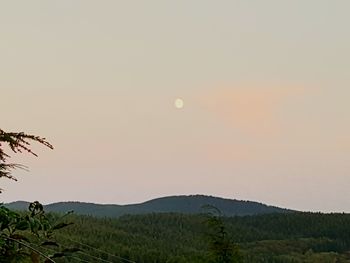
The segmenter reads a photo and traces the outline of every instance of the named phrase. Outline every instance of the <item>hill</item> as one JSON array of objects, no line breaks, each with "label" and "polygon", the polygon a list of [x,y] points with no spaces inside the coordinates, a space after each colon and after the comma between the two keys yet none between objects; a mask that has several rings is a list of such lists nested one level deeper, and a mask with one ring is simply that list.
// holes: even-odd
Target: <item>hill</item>
[{"label": "hill", "polygon": [[[128,214],[170,213],[198,214],[207,212],[202,207],[206,205],[214,206],[220,210],[224,216],[239,216],[263,214],[276,213],[284,213],[291,210],[270,206],[257,202],[236,200],[202,195],[191,195],[189,196],[171,196],[154,199],[143,203],[126,205],[101,204],[78,202],[62,202],[50,204],[45,206],[45,210],[49,212],[65,212],[73,210],[77,215],[89,215],[99,217],[117,217]],[[25,210],[28,206],[29,203],[21,201],[6,204],[7,207],[16,210]]]}]

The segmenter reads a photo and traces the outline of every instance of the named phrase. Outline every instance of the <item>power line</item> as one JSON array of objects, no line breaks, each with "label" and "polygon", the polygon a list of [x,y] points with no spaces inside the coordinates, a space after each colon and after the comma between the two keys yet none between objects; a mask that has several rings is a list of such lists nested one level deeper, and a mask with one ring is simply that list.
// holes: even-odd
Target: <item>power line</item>
[{"label": "power line", "polygon": [[[50,248],[36,245],[34,246],[38,249],[34,250],[39,253],[43,256],[45,255],[38,250],[39,248],[44,250],[46,251],[50,251],[51,253],[55,253],[59,252],[55,250]],[[100,260],[100,261],[110,263],[114,263],[114,262],[106,260],[103,259],[89,254],[84,252],[78,251],[76,252],[79,253],[80,253],[88,257],[89,257]],[[79,261],[80,262],[86,263],[90,263],[90,261],[87,261],[83,259],[70,255],[64,255],[63,257],[71,258]],[[48,257],[46,258],[49,259],[54,263],[56,262],[54,261]]]},{"label": "power line", "polygon": [[32,246],[18,240],[8,237],[4,237],[4,238],[18,243],[19,244],[20,244],[28,248],[42,256],[46,259],[53,263],[57,263],[49,257],[33,247]]},{"label": "power line", "polygon": [[65,257],[74,259],[80,262],[86,263],[90,263],[90,262],[80,258],[73,256],[65,256]]},{"label": "power line", "polygon": [[67,237],[64,237],[69,240],[70,240],[70,241],[81,245],[92,249],[105,254],[119,259],[120,260],[125,261],[123,262],[133,263],[137,263],[137,262],[121,257],[110,253],[97,248],[91,246],[72,239]]},{"label": "power line", "polygon": [[[64,255],[65,258],[71,258],[80,262],[86,263],[90,263],[90,262],[80,258],[70,255]],[[40,247],[40,248],[45,250],[48,251],[55,253],[56,253],[58,252],[54,250],[47,247]]]},{"label": "power line", "polygon": [[111,263],[115,263],[114,262],[107,260],[105,260],[101,258],[91,255],[81,251],[76,252],[79,253],[95,259],[97,259],[103,262]]}]

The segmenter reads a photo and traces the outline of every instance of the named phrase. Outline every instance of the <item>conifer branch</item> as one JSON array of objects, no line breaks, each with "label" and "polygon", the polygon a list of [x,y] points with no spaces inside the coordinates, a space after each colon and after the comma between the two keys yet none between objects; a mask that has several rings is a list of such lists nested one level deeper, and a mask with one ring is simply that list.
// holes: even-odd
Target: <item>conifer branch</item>
[{"label": "conifer branch", "polygon": [[26,167],[22,165],[18,164],[8,163],[7,160],[11,156],[5,152],[3,148],[4,144],[8,145],[11,150],[15,153],[21,153],[26,152],[35,156],[39,156],[34,152],[30,149],[31,141],[33,141],[43,145],[53,150],[53,147],[46,139],[39,136],[32,135],[21,132],[20,133],[12,132],[6,132],[0,129],[0,178],[3,177],[17,181],[15,177],[11,175],[11,171],[16,168],[25,169]]}]

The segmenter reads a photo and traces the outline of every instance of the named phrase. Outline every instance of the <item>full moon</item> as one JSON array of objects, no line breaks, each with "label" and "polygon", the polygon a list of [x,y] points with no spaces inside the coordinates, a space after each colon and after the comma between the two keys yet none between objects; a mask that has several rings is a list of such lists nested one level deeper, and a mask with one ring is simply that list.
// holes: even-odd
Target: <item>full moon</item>
[{"label": "full moon", "polygon": [[184,107],[184,103],[183,99],[177,98],[174,103],[175,107],[178,109],[182,109]]}]

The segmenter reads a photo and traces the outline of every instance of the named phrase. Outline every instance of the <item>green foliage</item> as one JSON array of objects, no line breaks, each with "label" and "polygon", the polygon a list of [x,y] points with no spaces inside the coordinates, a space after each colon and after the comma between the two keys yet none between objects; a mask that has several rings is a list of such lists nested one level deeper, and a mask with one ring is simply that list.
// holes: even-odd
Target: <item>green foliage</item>
[{"label": "green foliage", "polygon": [[208,237],[209,235],[209,242],[210,254],[211,262],[216,263],[237,263],[242,262],[242,258],[240,254],[238,246],[232,242],[228,235],[224,222],[222,220],[221,211],[215,207],[211,206],[205,206],[205,208],[212,210],[207,214],[209,215],[207,223],[209,230]]},{"label": "green foliage", "polygon": [[[72,253],[72,251],[62,250],[60,246],[55,240],[53,235],[56,230],[66,227],[70,223],[59,222],[64,216],[58,218],[51,215],[47,215],[44,211],[43,205],[36,201],[29,204],[28,213],[16,213],[0,204],[0,262],[28,262],[29,260],[34,263],[39,263],[42,258],[46,262],[55,262],[52,258],[63,257]],[[16,180],[16,178],[12,176],[11,171],[15,168],[25,168],[19,164],[8,163],[9,154],[5,152],[4,147],[6,144],[12,152],[17,153],[26,152],[31,154],[37,156],[30,148],[30,141],[35,141],[53,150],[53,146],[44,139],[38,136],[21,133],[5,132],[0,129],[0,177]],[[47,251],[46,247],[55,247],[55,250],[49,250],[55,252],[51,256]]]},{"label": "green foliage", "polygon": [[[0,206],[0,262],[19,262],[27,260],[29,258],[34,262],[39,262],[40,258],[44,258],[48,262],[53,262],[51,259],[58,256],[51,253],[47,253],[46,247],[55,247],[54,252],[61,250],[60,246],[54,238],[54,231],[62,228],[70,224],[61,221],[66,215],[58,217],[44,212],[43,206],[37,201],[30,204],[28,212],[24,213],[16,213],[3,206]],[[65,256],[64,252],[61,256]]]},{"label": "green foliage", "polygon": [[[211,246],[213,240],[207,235],[218,233],[212,230],[220,230],[220,227],[208,228],[208,215],[190,215],[170,213],[164,214],[130,215],[117,218],[98,218],[73,215],[69,216],[69,221],[74,223],[74,227],[65,228],[56,233],[56,238],[62,246],[76,245],[81,251],[74,255],[80,259],[94,262],[90,256],[98,257],[111,262],[126,262],[117,258],[121,257],[138,263],[159,262],[203,262],[208,263],[213,261]],[[350,258],[347,253],[350,249],[350,215],[346,214],[290,213],[240,217],[220,217],[222,222],[216,225],[224,224],[225,240],[230,241],[234,240],[236,245],[234,249],[239,246],[242,262],[255,263],[265,262],[269,263],[334,262],[350,262]],[[66,258],[61,262],[71,262]],[[228,247],[222,241],[223,247]]]}]

